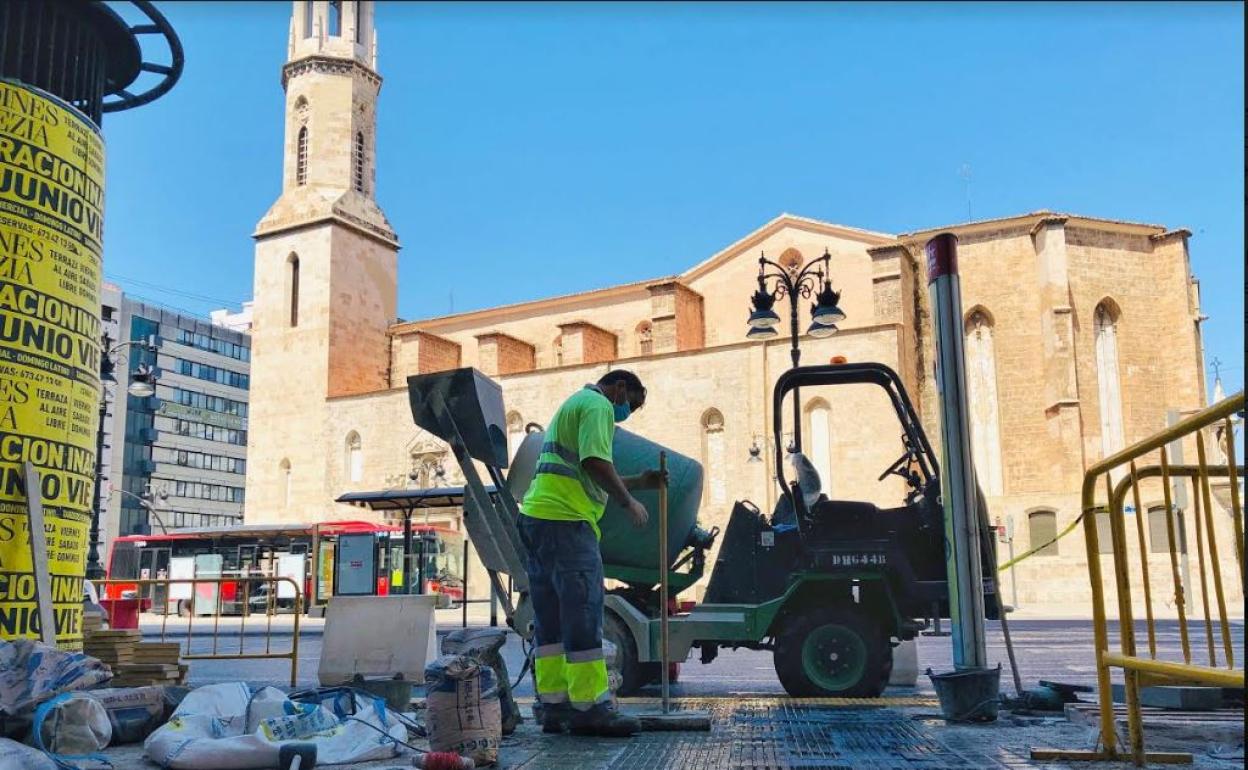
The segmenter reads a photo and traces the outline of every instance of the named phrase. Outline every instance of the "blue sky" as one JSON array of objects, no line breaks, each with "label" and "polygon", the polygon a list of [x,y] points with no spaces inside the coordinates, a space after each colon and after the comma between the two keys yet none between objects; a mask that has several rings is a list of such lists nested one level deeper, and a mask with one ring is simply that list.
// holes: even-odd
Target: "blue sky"
[{"label": "blue sky", "polygon": [[[401,237],[400,316],[419,318],[670,274],[695,263],[783,211],[891,233],[964,221],[969,207],[960,167],[970,164],[972,217],[1004,216],[1043,208],[1190,228],[1193,269],[1202,281],[1207,357],[1221,359],[1227,391],[1243,388],[1244,274],[1244,10],[1239,3],[844,5],[788,4],[382,4],[378,7],[379,67],[384,79],[379,110],[377,197]],[[278,72],[285,56],[290,3],[164,3],[159,4],[182,37],[188,61],[183,79],[166,97],[134,111],[106,116],[108,169],[105,272],[133,293],[198,313],[250,297],[253,228],[280,190],[283,99]]]}]

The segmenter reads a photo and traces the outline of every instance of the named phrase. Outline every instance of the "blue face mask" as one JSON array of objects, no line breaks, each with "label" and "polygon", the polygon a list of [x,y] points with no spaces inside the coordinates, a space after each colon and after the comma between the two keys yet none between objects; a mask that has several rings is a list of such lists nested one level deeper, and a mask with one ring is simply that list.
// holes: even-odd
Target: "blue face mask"
[{"label": "blue face mask", "polygon": [[631,415],[631,405],[626,399],[623,404],[613,404],[614,414],[614,419],[617,423],[625,421]]}]

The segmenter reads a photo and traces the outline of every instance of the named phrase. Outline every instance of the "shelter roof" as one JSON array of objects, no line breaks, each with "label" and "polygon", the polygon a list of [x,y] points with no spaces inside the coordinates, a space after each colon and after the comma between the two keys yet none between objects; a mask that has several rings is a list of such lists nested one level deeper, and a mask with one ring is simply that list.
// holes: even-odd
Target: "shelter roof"
[{"label": "shelter roof", "polygon": [[[463,486],[420,489],[393,489],[365,492],[345,493],[334,501],[373,511],[397,511],[401,512],[429,508],[442,508],[462,506],[464,499]],[[484,488],[492,495],[497,489],[491,485]]]}]

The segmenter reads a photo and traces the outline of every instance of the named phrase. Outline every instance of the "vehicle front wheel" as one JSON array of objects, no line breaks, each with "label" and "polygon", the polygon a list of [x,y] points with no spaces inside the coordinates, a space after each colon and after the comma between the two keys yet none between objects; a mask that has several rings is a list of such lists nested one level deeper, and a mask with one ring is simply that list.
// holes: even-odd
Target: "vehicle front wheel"
[{"label": "vehicle front wheel", "polygon": [[853,606],[818,608],[790,620],[779,632],[774,653],[774,666],[784,688],[792,697],[877,697],[884,691],[891,670],[892,648],[876,622]]},{"label": "vehicle front wheel", "polygon": [[625,623],[610,610],[604,613],[603,638],[613,644],[616,649],[614,667],[619,674],[621,682],[616,692],[621,696],[633,695],[639,688],[659,679],[661,672],[658,663],[644,663],[639,661],[635,640]]}]

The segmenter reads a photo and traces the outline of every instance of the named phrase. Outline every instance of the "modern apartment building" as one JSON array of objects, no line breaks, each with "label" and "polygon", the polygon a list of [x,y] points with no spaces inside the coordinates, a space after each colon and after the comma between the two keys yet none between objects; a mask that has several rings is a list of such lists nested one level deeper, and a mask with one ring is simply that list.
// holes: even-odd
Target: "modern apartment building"
[{"label": "modern apartment building", "polygon": [[[110,427],[106,428],[107,500],[101,503],[106,515],[101,527],[106,541],[117,535],[157,533],[182,527],[219,527],[242,523],[246,466],[250,341],[249,335],[175,310],[129,298],[106,287],[104,317],[115,317],[120,340],[141,343],[122,349],[116,359],[116,382]],[[141,363],[156,368],[156,394],[145,399],[126,394],[129,377]],[[111,298],[119,307],[107,307]],[[154,353],[145,343],[154,342]]]}]

